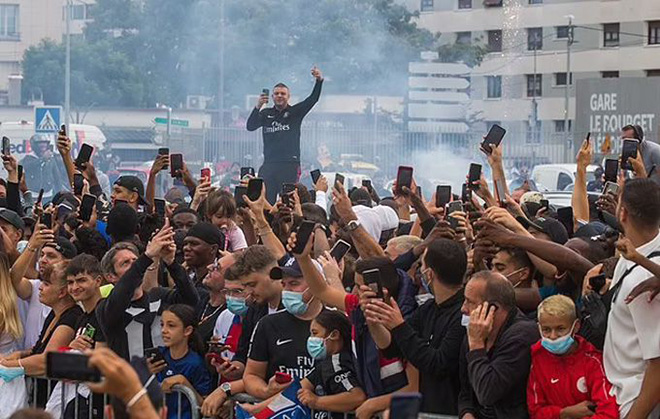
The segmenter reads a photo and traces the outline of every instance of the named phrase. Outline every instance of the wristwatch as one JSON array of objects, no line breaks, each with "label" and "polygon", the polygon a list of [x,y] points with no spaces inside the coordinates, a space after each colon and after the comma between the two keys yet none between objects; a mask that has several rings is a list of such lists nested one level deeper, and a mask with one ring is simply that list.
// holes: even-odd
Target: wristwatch
[{"label": "wristwatch", "polygon": [[225,382],[220,385],[220,389],[226,393],[227,397],[231,397],[231,383],[229,382]]},{"label": "wristwatch", "polygon": [[346,226],[346,230],[349,232],[352,232],[356,230],[361,224],[356,220],[350,220]]}]

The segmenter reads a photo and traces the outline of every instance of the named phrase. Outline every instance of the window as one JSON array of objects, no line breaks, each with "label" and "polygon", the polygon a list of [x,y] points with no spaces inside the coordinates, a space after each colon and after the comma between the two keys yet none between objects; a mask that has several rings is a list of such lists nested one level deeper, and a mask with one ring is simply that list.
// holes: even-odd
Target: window
[{"label": "window", "polygon": [[458,0],[458,9],[471,9],[472,7],[472,0]]},{"label": "window", "polygon": [[502,80],[501,76],[487,76],[487,98],[501,98],[502,94]]},{"label": "window", "polygon": [[527,97],[538,97],[542,96],[542,75],[540,74],[535,75],[533,74],[526,75],[527,81]]},{"label": "window", "polygon": [[[90,11],[91,11],[93,5],[87,4],[75,4],[71,6],[71,20],[84,20],[91,19],[91,15]],[[66,19],[66,12],[67,6],[62,7],[62,20],[65,21]]]},{"label": "window", "polygon": [[646,71],[647,75],[647,77],[660,77],[660,69],[654,69],[652,70],[648,70]]},{"label": "window", "polygon": [[14,5],[4,4],[0,6],[0,39],[10,39],[15,40],[19,39],[19,5]]},{"label": "window", "polygon": [[528,4],[542,4],[543,2],[543,0],[529,0]]},{"label": "window", "polygon": [[422,12],[427,11],[433,11],[434,9],[434,1],[432,0],[421,0],[421,5],[420,9]]},{"label": "window", "polygon": [[527,143],[536,144],[540,143],[541,132],[542,122],[537,120],[535,123],[531,123],[529,120],[526,125],[527,125],[527,129],[526,136]]},{"label": "window", "polygon": [[489,30],[488,33],[488,48],[489,52],[502,52],[502,30]]},{"label": "window", "polygon": [[534,50],[538,50],[542,49],[543,43],[543,28],[528,28],[528,50],[532,51]]},{"label": "window", "polygon": [[470,45],[472,40],[472,33],[470,32],[458,32],[456,36],[456,42],[457,44]]},{"label": "window", "polygon": [[[566,86],[567,84],[567,77],[566,72],[561,72],[563,73],[555,73],[555,85],[558,86]],[[571,72],[568,82],[568,84],[572,85],[573,83],[572,74]]]},{"label": "window", "polygon": [[659,45],[660,43],[660,21],[649,21],[648,24],[648,44],[651,45]]},{"label": "window", "polygon": [[562,191],[572,184],[573,184],[573,180],[568,174],[561,172],[560,172],[558,176],[557,183],[557,189],[558,191]]},{"label": "window", "polygon": [[502,5],[502,0],[484,0],[483,3],[485,7],[501,7]]},{"label": "window", "polygon": [[602,74],[602,78],[619,78],[619,71],[603,71]]},{"label": "window", "polygon": [[612,23],[603,25],[604,39],[604,47],[615,47],[619,46],[620,32],[620,23]]},{"label": "window", "polygon": [[558,26],[554,29],[556,29],[556,39],[567,39],[569,36],[569,27],[567,26]]},{"label": "window", "polygon": [[[565,127],[564,120],[555,120],[554,123],[555,132],[565,132]],[[570,119],[568,122],[569,131],[572,127],[572,122]]]}]

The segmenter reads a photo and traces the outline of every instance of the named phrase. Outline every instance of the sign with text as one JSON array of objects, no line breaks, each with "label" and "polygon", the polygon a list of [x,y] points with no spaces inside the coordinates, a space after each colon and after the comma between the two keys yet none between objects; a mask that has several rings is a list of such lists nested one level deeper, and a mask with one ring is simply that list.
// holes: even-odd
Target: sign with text
[{"label": "sign with text", "polygon": [[578,80],[576,87],[576,115],[575,136],[578,148],[587,132],[591,132],[591,138],[594,142],[594,153],[599,154],[608,154],[605,150],[610,149],[609,154],[619,154],[621,145],[621,128],[629,124],[640,125],[643,129],[647,140],[658,142],[660,103],[660,81],[653,78],[613,78],[609,79],[598,79]]}]

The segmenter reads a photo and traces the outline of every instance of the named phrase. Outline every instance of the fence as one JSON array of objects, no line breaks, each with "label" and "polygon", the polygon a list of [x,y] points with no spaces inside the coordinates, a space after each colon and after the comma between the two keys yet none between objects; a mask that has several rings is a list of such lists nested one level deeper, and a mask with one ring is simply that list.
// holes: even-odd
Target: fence
[{"label": "fence", "polygon": [[[478,146],[482,139],[482,133],[419,133],[391,127],[370,129],[332,128],[303,126],[301,133],[301,156],[303,165],[319,166],[318,159],[328,157],[335,165],[347,161],[358,161],[374,165],[388,175],[393,175],[399,165],[406,164],[417,166],[420,161],[426,165],[436,165],[447,159],[481,160],[482,156]],[[242,166],[259,167],[262,161],[263,145],[260,131],[250,132],[241,127],[226,128],[208,128],[201,130],[184,130],[171,137],[169,144],[171,151],[185,153],[187,161],[208,162],[235,162]],[[532,135],[524,130],[514,130],[508,132],[503,142],[505,161],[510,166],[523,166],[532,167],[536,164],[574,162],[575,153],[572,141],[565,134],[545,130]],[[575,133],[577,137],[583,134]]]},{"label": "fence", "polygon": [[[79,383],[53,380],[46,378],[28,378],[26,384],[28,388],[28,407],[44,407],[56,418],[65,419],[104,419],[108,417],[105,408],[110,402],[108,395],[90,393],[86,397],[87,391],[78,391],[85,386]],[[167,406],[166,400],[176,396],[178,409],[175,417],[180,419],[185,416],[191,419],[201,419],[200,407],[194,393],[190,388],[180,385],[175,385],[172,389],[172,394],[163,394],[163,406]],[[45,394],[39,394],[40,386],[37,385],[37,381],[45,382]],[[190,414],[182,408],[184,397],[188,401],[190,408]],[[59,396],[53,391],[60,382],[60,392]],[[168,417],[172,417],[172,413],[168,411]]]}]

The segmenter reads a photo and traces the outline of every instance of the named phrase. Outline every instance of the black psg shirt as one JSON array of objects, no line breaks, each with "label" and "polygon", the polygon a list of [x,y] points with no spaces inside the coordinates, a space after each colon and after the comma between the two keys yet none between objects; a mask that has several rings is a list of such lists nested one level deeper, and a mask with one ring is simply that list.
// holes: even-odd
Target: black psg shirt
[{"label": "black psg shirt", "polygon": [[310,333],[309,329],[311,320],[302,320],[284,310],[262,318],[257,325],[252,336],[248,357],[253,360],[268,363],[267,369],[266,382],[277,372],[286,373],[300,380],[306,377],[314,368],[314,359],[309,355],[306,345]]},{"label": "black psg shirt", "polygon": [[261,127],[262,128],[264,163],[299,162],[301,153],[300,141],[302,120],[318,101],[321,93],[322,80],[317,80],[311,95],[301,102],[280,110],[274,107],[265,108],[261,111],[254,108],[247,121],[246,127],[248,131],[254,131]]}]

